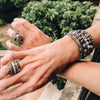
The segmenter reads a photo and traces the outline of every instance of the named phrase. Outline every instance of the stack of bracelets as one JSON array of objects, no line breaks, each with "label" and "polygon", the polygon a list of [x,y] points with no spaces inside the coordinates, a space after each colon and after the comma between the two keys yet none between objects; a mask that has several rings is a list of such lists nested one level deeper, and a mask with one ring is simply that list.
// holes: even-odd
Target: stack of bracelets
[{"label": "stack of bracelets", "polygon": [[74,31],[70,31],[68,34],[70,37],[74,39],[78,46],[79,50],[79,59],[83,59],[87,56],[93,51],[94,47],[94,42],[92,37],[91,34],[90,34],[84,30],[76,30]]}]

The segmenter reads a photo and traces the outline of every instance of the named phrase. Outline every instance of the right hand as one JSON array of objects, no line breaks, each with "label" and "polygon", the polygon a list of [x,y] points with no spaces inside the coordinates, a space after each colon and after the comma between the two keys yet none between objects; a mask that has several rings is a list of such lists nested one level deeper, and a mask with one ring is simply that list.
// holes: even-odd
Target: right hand
[{"label": "right hand", "polygon": [[[73,59],[75,60],[78,55],[78,51],[76,43],[68,36],[67,36],[63,38],[55,41],[56,42],[49,43],[49,44],[34,48],[34,49],[27,50],[21,51],[12,51],[12,52],[1,59],[1,64],[4,65],[0,71],[0,98],[2,98],[2,100],[11,100],[22,95],[36,90],[44,85],[49,81],[50,81],[52,77],[62,71],[68,63],[70,63],[72,60]],[[21,71],[15,75],[11,76],[7,76],[9,75],[9,71],[7,66],[5,65],[9,62],[16,59],[20,59],[19,63],[21,68]],[[4,91],[9,87],[15,85],[20,84],[16,88],[6,91],[8,92],[2,92]],[[75,47],[74,48],[74,49],[71,48]]]},{"label": "right hand", "polygon": [[11,40],[8,40],[6,43],[6,44],[8,47],[8,48],[18,51],[25,50],[37,47],[38,46],[44,45],[50,43],[51,42],[50,38],[39,29],[35,26],[24,19],[19,18],[15,18],[13,22],[12,21],[11,25],[13,29],[9,28],[11,29],[8,29],[7,33],[12,39],[13,36],[16,32],[17,31],[23,35],[24,37],[25,38],[23,43],[20,47],[15,45],[14,42],[13,44]]}]

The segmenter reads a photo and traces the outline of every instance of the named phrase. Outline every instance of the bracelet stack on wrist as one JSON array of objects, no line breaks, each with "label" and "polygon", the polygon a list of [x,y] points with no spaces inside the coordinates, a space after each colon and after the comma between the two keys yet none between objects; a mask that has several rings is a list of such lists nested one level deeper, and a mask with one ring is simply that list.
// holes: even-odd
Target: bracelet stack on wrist
[{"label": "bracelet stack on wrist", "polygon": [[92,37],[91,34],[90,34],[84,30],[74,30],[76,31],[71,31],[67,34],[70,36],[74,39],[78,46],[79,50],[79,59],[83,59],[87,56],[93,51],[94,47],[94,42]]}]

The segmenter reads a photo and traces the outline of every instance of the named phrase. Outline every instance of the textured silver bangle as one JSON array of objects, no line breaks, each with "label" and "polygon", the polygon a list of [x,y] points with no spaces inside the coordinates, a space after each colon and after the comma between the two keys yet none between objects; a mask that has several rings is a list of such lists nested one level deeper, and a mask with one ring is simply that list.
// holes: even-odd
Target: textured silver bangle
[{"label": "textured silver bangle", "polygon": [[73,38],[77,44],[79,49],[79,59],[83,59],[87,56],[93,51],[94,47],[94,42],[92,37],[91,34],[90,34],[84,30],[74,30],[76,31],[71,31],[68,33],[69,37],[70,35],[72,39]]}]

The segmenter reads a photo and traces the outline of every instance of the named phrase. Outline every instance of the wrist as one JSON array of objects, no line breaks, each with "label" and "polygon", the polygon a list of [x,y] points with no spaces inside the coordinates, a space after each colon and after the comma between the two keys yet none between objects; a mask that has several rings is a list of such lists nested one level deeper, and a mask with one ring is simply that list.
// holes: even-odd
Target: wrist
[{"label": "wrist", "polygon": [[76,43],[70,36],[67,35],[65,36],[59,40],[60,44],[60,46],[64,46],[62,48],[64,52],[65,57],[66,55],[67,63],[68,63],[72,62],[78,59],[79,57],[79,52],[78,47]]},{"label": "wrist", "polygon": [[69,63],[74,61],[78,59],[79,57],[79,49],[77,43],[68,35],[67,35],[63,38],[64,40],[67,47],[68,45],[68,52],[66,53],[69,53],[69,61],[70,59]]}]

